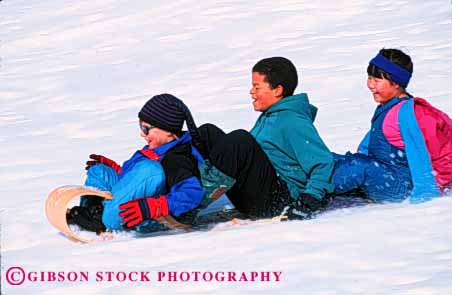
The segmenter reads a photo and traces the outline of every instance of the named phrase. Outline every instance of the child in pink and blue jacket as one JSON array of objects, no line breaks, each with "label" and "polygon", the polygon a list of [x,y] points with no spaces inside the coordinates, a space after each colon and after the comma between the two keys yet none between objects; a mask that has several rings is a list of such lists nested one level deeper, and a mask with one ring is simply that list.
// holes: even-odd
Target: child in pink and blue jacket
[{"label": "child in pink and blue jacket", "polygon": [[346,194],[358,191],[363,193],[371,200],[377,202],[400,201],[410,198],[411,202],[422,202],[441,195],[452,188],[452,120],[444,113],[432,106],[425,100],[421,98],[414,98],[406,90],[413,71],[413,64],[410,57],[398,49],[382,49],[377,56],[371,60],[367,69],[368,77],[367,85],[378,105],[371,121],[371,128],[359,145],[358,153],[342,155],[334,154],[335,164],[335,170],[333,176],[335,187],[335,195]]}]

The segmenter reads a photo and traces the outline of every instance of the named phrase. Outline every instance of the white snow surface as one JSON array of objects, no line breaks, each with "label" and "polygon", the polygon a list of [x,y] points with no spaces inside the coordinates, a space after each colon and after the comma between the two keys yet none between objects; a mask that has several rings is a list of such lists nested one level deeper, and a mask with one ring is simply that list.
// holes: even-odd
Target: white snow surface
[{"label": "white snow surface", "polygon": [[[206,232],[198,232],[137,238],[131,234],[117,233],[113,241],[88,244],[73,243],[57,232],[45,219],[44,205],[47,194],[56,186],[84,183],[84,164],[90,153],[102,154],[121,162],[144,145],[137,124],[137,112],[152,95],[167,92],[182,98],[190,107],[198,125],[211,121],[226,130],[250,129],[258,115],[252,108],[249,92],[251,67],[261,58],[284,55],[293,61],[300,73],[298,92],[307,92],[312,103],[320,108],[315,124],[327,145],[335,152],[353,151],[368,128],[375,104],[366,86],[366,69],[368,62],[382,47],[402,49],[413,57],[415,72],[409,87],[410,93],[427,99],[450,115],[452,111],[452,6],[450,1],[420,0],[367,1],[363,0],[329,1],[279,0],[241,1],[231,0],[209,1],[182,0],[176,1],[129,1],[5,0],[0,2],[0,154],[1,294],[372,294],[452,294],[452,197],[446,197],[418,205],[406,203],[364,206],[330,211],[312,220],[262,224],[258,222]],[[170,282],[156,280],[159,271],[228,273],[281,272],[280,281],[264,282],[204,281]],[[14,266],[21,267],[26,273],[87,272],[89,281],[27,281],[15,287],[7,281],[6,274]],[[148,272],[151,282],[106,280],[97,283],[95,274],[102,271],[123,272]]]}]

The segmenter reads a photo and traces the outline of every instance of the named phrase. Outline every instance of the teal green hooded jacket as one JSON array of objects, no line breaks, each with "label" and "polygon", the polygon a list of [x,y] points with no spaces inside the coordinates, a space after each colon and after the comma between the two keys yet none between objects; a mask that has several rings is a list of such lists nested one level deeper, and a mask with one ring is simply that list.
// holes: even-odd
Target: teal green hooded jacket
[{"label": "teal green hooded jacket", "polygon": [[322,140],[313,124],[318,109],[310,104],[306,94],[302,93],[292,96],[286,97],[273,105],[267,110],[261,114],[250,132],[266,153],[281,179],[287,183],[292,198],[298,198],[301,193],[307,193],[321,200],[327,192],[333,192],[332,175],[334,164],[332,154]]}]

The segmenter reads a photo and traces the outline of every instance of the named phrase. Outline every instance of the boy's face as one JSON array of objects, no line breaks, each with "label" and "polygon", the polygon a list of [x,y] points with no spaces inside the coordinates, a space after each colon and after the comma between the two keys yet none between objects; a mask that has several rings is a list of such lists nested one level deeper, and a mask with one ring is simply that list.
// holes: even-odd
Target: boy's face
[{"label": "boy's face", "polygon": [[[149,146],[150,149],[153,149],[159,147],[164,144],[176,139],[174,135],[171,133],[154,126],[152,126],[146,122],[140,121],[139,123],[141,126],[148,127],[148,134],[145,134],[143,130],[140,131],[140,135],[142,136]],[[145,128],[140,128],[143,129],[147,129]]]},{"label": "boy's face", "polygon": [[275,88],[271,88],[270,84],[265,81],[266,76],[254,71],[252,74],[252,88],[250,89],[250,93],[253,100],[253,106],[255,111],[264,112],[274,104],[282,99],[283,86],[279,85]]},{"label": "boy's face", "polygon": [[375,101],[378,103],[383,104],[395,97],[398,97],[405,93],[401,87],[397,84],[389,80],[382,78],[377,78],[372,76],[368,76],[367,85],[373,96]]}]

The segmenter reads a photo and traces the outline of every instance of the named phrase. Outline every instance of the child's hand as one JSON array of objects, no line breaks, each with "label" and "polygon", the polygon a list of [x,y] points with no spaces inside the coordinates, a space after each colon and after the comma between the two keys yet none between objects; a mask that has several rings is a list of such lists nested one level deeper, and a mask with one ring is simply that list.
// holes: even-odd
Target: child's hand
[{"label": "child's hand", "polygon": [[119,207],[120,211],[119,215],[122,219],[126,227],[130,228],[137,225],[145,220],[154,219],[158,220],[161,216],[167,216],[169,212],[167,200],[165,196],[161,196],[157,198],[149,197],[136,199],[122,204]]},{"label": "child's hand", "polygon": [[88,162],[87,160],[85,169],[87,170],[91,168],[93,166],[97,164],[102,164],[106,165],[110,167],[114,170],[119,174],[121,173],[121,166],[119,165],[114,161],[106,157],[100,155],[92,154],[88,157],[93,160],[89,160]]},{"label": "child's hand", "polygon": [[306,193],[302,193],[299,198],[294,201],[288,206],[286,214],[289,219],[297,219],[301,220],[303,219],[312,218],[315,213],[322,208],[322,202],[318,200],[313,196]]}]

